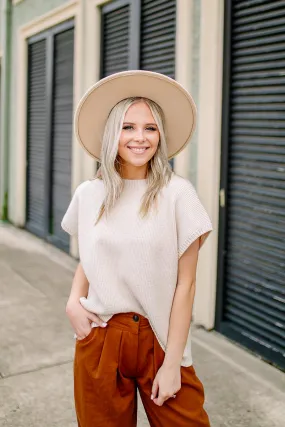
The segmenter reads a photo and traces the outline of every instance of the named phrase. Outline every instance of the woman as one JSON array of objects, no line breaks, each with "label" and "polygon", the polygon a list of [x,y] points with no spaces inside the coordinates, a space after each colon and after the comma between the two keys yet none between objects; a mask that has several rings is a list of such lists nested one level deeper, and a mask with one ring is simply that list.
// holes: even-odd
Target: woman
[{"label": "woman", "polygon": [[189,93],[175,81],[163,75],[146,71],[129,71],[112,75],[96,83],[84,96],[78,106],[75,117],[75,129],[77,137],[86,151],[102,163],[95,179],[82,183],[76,190],[62,222],[62,228],[72,235],[78,234],[80,262],[76,271],[66,309],[70,321],[76,333],[76,344],[74,366],[74,387],[77,418],[79,427],[112,426],[131,427],[136,425],[138,388],[151,426],[187,426],[204,427],[209,426],[208,416],[203,408],[204,398],[203,386],[197,377],[192,364],[190,326],[195,289],[198,252],[213,227],[190,182],[172,172],[168,160],[180,152],[189,141],[195,125],[195,106]]}]

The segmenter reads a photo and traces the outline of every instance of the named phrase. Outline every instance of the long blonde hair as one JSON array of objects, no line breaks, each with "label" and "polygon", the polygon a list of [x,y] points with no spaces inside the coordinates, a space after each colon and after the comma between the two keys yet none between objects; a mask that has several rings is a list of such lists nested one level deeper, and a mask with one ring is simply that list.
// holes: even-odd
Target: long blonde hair
[{"label": "long blonde hair", "polygon": [[99,212],[99,216],[96,222],[97,224],[105,211],[107,216],[124,190],[124,182],[120,173],[121,168],[120,159],[118,155],[118,147],[121,131],[126,113],[130,106],[137,102],[144,102],[148,105],[158,127],[160,135],[160,139],[157,150],[152,158],[148,161],[147,182],[147,188],[143,197],[140,212],[141,217],[145,217],[155,204],[159,192],[170,180],[172,173],[168,160],[168,155],[166,139],[164,127],[164,115],[160,106],[153,101],[146,98],[138,97],[131,97],[121,101],[112,108],[107,120],[104,131],[101,152],[101,165],[95,177],[104,181],[106,191],[106,195]]}]

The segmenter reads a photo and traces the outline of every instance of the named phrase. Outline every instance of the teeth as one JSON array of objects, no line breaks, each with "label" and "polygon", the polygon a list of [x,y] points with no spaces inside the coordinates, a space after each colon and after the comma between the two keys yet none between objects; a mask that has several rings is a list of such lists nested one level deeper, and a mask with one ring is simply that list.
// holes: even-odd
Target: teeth
[{"label": "teeth", "polygon": [[131,148],[130,146],[130,150],[136,153],[142,153],[147,149],[145,148]]}]

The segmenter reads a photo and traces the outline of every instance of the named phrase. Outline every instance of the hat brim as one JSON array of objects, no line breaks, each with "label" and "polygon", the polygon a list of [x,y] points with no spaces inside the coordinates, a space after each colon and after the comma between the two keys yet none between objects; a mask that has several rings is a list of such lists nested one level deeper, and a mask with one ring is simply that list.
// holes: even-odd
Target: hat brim
[{"label": "hat brim", "polygon": [[190,95],[179,83],[172,79],[161,74],[148,71],[136,70],[122,72],[111,75],[99,81],[90,88],[81,99],[76,110],[75,115],[74,124],[76,137],[85,150],[94,158],[98,161],[100,161],[102,139],[105,126],[108,116],[111,110],[118,102],[129,97],[144,97],[156,102],[163,110],[165,117],[165,131],[168,150],[168,159],[172,158],[182,151],[190,140],[196,124],[196,109],[194,101]]}]

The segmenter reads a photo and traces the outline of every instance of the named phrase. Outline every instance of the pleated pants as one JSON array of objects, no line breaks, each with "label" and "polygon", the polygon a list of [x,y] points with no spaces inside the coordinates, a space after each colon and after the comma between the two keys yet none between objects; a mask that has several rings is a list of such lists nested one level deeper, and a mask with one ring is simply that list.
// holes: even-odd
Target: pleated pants
[{"label": "pleated pants", "polygon": [[177,393],[176,398],[170,398],[161,406],[157,406],[151,399],[151,392],[154,378],[164,359],[164,352],[157,340],[147,319],[135,313],[116,314],[109,320],[107,328],[93,327],[90,334],[82,340],[76,340],[74,367],[74,391],[76,415],[79,427],[135,427],[137,423],[137,389],[139,392],[151,427],[210,427],[208,416],[204,408],[204,391],[202,383],[197,377],[193,366],[187,367],[181,367],[181,388]]}]

